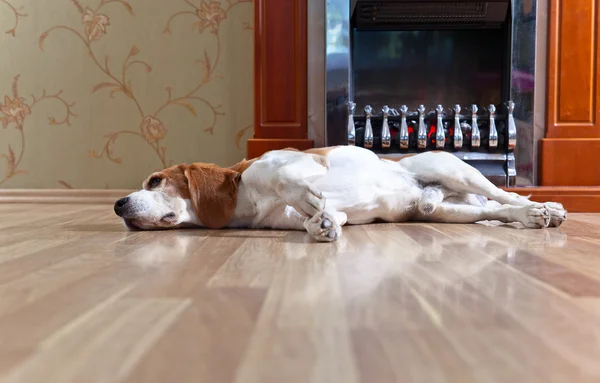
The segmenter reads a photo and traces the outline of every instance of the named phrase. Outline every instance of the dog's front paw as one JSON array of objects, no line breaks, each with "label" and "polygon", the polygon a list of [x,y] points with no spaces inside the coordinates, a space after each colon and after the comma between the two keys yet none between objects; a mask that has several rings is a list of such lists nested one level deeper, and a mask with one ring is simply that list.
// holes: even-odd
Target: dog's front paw
[{"label": "dog's front paw", "polygon": [[524,225],[529,228],[546,228],[550,223],[550,214],[548,210],[544,204],[540,204],[536,203],[536,204],[531,205],[520,208],[518,213],[519,221]]},{"label": "dog's front paw", "polygon": [[337,223],[332,215],[323,211],[318,213],[311,218],[305,221],[304,227],[312,237],[318,241],[323,242],[332,242],[337,240],[341,237],[342,231],[342,227]]},{"label": "dog's front paw", "polygon": [[549,227],[558,227],[567,220],[567,212],[564,208],[562,204],[553,202],[547,202],[543,204],[547,209],[550,215],[550,220]]},{"label": "dog's front paw", "polygon": [[320,190],[309,184],[303,187],[280,191],[279,193],[287,204],[292,207],[301,214],[311,218],[320,211],[324,210],[325,206],[325,198]]}]

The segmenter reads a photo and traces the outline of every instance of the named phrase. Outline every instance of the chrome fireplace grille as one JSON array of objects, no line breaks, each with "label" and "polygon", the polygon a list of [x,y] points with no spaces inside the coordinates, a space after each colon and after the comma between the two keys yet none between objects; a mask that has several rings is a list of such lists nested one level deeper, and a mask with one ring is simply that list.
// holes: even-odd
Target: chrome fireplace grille
[{"label": "chrome fireplace grille", "polygon": [[536,0],[326,0],[327,33],[326,42],[326,79],[327,93],[325,143],[329,145],[354,145],[366,148],[383,157],[398,157],[431,150],[443,150],[451,153],[477,168],[497,186],[529,186],[535,183],[533,112],[535,84]]},{"label": "chrome fireplace grille", "polygon": [[356,13],[356,25],[359,27],[364,27],[372,25],[399,24],[440,24],[463,23],[468,22],[477,23],[484,22],[486,18],[488,6],[487,2],[403,2],[396,3],[384,2],[370,2],[364,3],[362,2],[357,4]]},{"label": "chrome fireplace grille", "polygon": [[[512,155],[517,143],[517,132],[514,116],[514,102],[508,101],[497,108],[494,104],[481,108],[474,104],[463,110],[459,104],[447,110],[440,104],[432,111],[421,105],[415,110],[411,110],[404,104],[399,110],[384,106],[379,114],[370,105],[364,106],[362,115],[355,112],[356,104],[350,100],[348,108],[348,145],[358,145],[388,155],[430,149],[440,150],[467,151],[473,153],[502,153]],[[465,158],[470,156],[461,154]]]},{"label": "chrome fireplace grille", "polygon": [[493,183],[503,186],[516,176],[514,169],[515,163],[514,150],[517,143],[517,130],[513,114],[515,103],[509,101],[498,106],[491,104],[486,107],[471,105],[463,110],[459,104],[448,110],[439,104],[434,110],[428,110],[423,104],[413,111],[403,104],[398,110],[385,105],[378,113],[369,104],[363,108],[361,113],[355,110],[356,104],[350,100],[348,107],[347,140],[348,145],[363,147],[387,157],[399,156],[431,150],[443,150],[450,151],[463,160],[470,162],[474,161],[486,169],[481,169]]}]

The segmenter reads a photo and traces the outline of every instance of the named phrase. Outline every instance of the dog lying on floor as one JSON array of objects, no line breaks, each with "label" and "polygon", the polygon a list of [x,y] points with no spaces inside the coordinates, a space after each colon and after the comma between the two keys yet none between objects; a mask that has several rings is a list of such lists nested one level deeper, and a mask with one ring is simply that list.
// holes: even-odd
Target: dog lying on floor
[{"label": "dog lying on floor", "polygon": [[115,212],[131,230],[146,230],[164,228],[201,227],[212,229],[239,228],[306,230],[317,241],[336,241],[342,234],[342,226],[346,224],[368,224],[376,221],[393,222],[417,221],[453,223],[472,223],[485,220],[498,220],[506,223],[519,222],[528,228],[559,227],[566,219],[566,212],[560,203],[535,203],[525,197],[499,189],[486,179],[478,170],[447,152],[426,152],[403,158],[397,161],[382,159],[369,150],[352,146],[340,146],[302,151],[291,149],[271,151],[256,159],[241,162],[229,168],[200,163],[174,166],[151,175],[143,184],[143,189],[118,200],[114,206]]}]

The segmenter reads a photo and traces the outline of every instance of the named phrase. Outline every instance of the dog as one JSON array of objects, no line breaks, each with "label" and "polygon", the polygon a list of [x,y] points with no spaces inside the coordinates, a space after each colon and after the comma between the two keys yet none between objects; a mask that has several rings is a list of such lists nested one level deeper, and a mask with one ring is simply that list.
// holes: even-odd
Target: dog
[{"label": "dog", "polygon": [[270,151],[255,159],[242,161],[228,168],[203,163],[181,164],[150,175],[143,183],[142,189],[116,201],[113,209],[130,230],[146,230],[172,228],[199,227],[211,229],[234,228],[305,230],[317,241],[332,242],[341,238],[343,226],[383,222],[396,223],[410,221],[447,223],[472,223],[488,220],[496,220],[506,223],[520,222],[527,228],[559,227],[566,219],[567,213],[561,204],[552,202],[537,203],[515,193],[510,193],[496,187],[475,168],[447,152],[432,151],[406,156],[398,160],[383,159],[367,149],[353,146],[338,146],[306,150],[286,149]]}]

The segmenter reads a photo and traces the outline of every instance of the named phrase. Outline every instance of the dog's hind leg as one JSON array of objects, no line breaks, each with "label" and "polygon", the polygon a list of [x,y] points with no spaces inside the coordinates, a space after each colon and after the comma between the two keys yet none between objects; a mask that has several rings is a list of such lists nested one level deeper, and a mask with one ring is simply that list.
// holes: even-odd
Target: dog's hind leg
[{"label": "dog's hind leg", "polygon": [[486,220],[497,220],[506,223],[519,222],[529,228],[544,228],[548,226],[550,222],[550,215],[545,205],[538,203],[533,203],[528,206],[501,205],[494,202],[490,203],[485,206],[478,206],[445,202],[441,202],[433,213],[429,214],[417,214],[414,219],[432,222],[449,223],[473,223]]},{"label": "dog's hind leg", "polygon": [[[493,184],[475,168],[449,153],[443,152],[426,152],[400,161],[400,165],[410,172],[414,173],[419,181],[426,184],[433,183],[438,183],[450,190],[457,193],[469,193],[483,196],[504,205],[523,206],[530,206],[538,204],[515,193],[509,193],[497,187]],[[552,217],[550,226],[558,226],[566,220],[566,212],[561,204],[552,202],[544,203]]]},{"label": "dog's hind leg", "polygon": [[508,193],[497,187],[493,184],[475,168],[449,153],[445,152],[425,152],[401,161],[400,164],[406,169],[414,174],[420,182],[427,184],[434,183],[440,184],[452,191],[459,193],[471,193],[481,195],[504,204],[519,206],[526,206],[532,204],[530,200],[515,193]]}]

